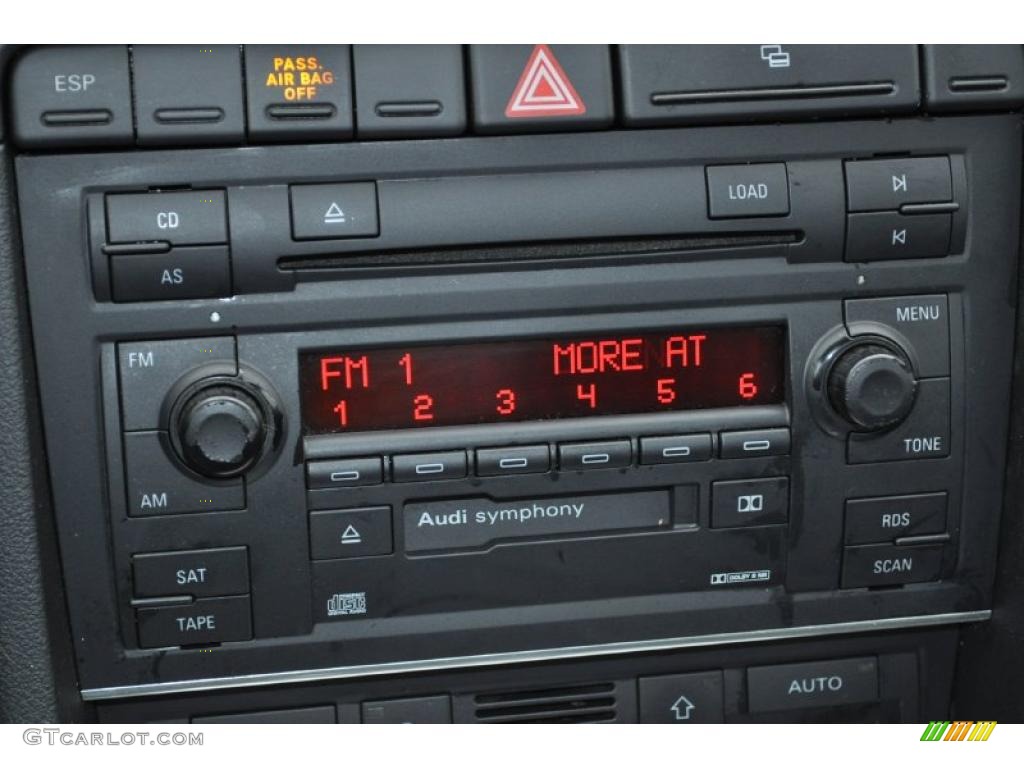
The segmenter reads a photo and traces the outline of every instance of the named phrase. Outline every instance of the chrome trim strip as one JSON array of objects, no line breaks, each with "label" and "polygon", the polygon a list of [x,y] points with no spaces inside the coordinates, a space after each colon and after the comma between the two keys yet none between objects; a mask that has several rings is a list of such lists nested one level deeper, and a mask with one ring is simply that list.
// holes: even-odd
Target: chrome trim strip
[{"label": "chrome trim strip", "polygon": [[83,700],[97,701],[166,694],[189,693],[246,687],[317,682],[327,680],[436,671],[449,669],[484,667],[690,648],[760,642],[957,624],[988,620],[992,617],[990,609],[964,612],[902,617],[705,635],[512,652],[355,666],[348,666],[179,681],[85,689],[81,693]]}]

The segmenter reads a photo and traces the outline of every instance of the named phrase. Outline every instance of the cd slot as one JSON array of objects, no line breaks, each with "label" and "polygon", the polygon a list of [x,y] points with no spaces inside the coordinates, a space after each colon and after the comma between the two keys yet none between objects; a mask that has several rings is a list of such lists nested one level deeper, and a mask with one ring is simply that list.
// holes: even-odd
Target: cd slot
[{"label": "cd slot", "polygon": [[394,268],[437,268],[451,266],[515,264],[521,262],[536,266],[572,260],[581,266],[623,260],[660,260],[682,256],[695,257],[705,253],[718,258],[730,255],[742,256],[783,257],[788,246],[800,243],[804,236],[801,230],[789,230],[776,232],[744,232],[671,237],[590,239],[567,242],[534,242],[431,249],[403,249],[392,251],[282,257],[278,262],[279,269],[295,273],[303,280],[335,279],[337,270],[370,270]]}]

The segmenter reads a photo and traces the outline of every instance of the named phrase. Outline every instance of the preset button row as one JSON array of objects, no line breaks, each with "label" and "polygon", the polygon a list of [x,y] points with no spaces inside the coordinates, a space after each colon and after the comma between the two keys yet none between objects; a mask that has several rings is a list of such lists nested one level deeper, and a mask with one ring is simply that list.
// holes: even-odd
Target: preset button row
[{"label": "preset button row", "polygon": [[[393,482],[415,482],[466,478],[475,469],[475,475],[481,477],[544,473],[556,468],[562,471],[584,471],[598,469],[620,469],[632,466],[634,462],[633,440],[625,439],[559,444],[552,449],[545,444],[477,449],[471,457],[463,450],[394,455],[388,461],[380,456],[312,461],[306,463],[307,487],[312,490],[377,485],[389,479]],[[647,465],[704,461],[712,459],[714,443],[711,432],[670,436],[644,437],[639,438],[639,463]],[[786,455],[790,452],[790,432],[787,427],[769,429],[722,432],[718,435],[718,457],[724,459],[756,458]]]}]

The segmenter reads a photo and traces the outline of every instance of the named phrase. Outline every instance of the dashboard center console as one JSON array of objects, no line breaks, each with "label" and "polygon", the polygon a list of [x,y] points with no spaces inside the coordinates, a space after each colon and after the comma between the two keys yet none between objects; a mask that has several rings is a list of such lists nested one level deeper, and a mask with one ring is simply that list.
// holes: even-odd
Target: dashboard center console
[{"label": "dashboard center console", "polygon": [[[575,83],[595,122],[555,126],[571,133],[522,134],[480,105],[475,137],[375,135],[349,143],[268,145],[260,119],[248,116],[250,146],[173,147],[189,122],[160,112],[180,108],[171,85],[152,122],[137,120],[137,143],[157,149],[21,154],[16,167],[47,448],[83,696],[96,699],[575,658],[983,620],[990,606],[1004,460],[986,448],[1005,444],[1014,329],[1021,156],[1020,120],[1010,115],[925,117],[913,115],[917,63],[892,47],[871,66],[892,73],[885,87],[814,95],[835,122],[701,127],[675,125],[693,102],[693,123],[723,119],[746,97],[697,98],[689,85],[651,81],[650,51],[619,50],[624,114],[603,120],[586,78]],[[468,59],[478,105],[489,104],[493,62],[475,49]],[[134,88],[153,93],[148,52],[134,57]],[[781,90],[776,114],[793,117],[809,95]],[[119,113],[96,135],[116,146],[115,128]]]}]

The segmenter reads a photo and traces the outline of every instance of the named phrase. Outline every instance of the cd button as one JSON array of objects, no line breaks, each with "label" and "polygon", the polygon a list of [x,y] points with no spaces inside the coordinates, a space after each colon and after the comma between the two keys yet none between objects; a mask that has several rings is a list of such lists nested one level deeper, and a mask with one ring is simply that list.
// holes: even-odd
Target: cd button
[{"label": "cd button", "polygon": [[465,452],[461,451],[414,454],[394,456],[392,460],[393,478],[395,482],[416,482],[463,478],[467,473],[467,460]]},{"label": "cd button", "polygon": [[772,429],[730,432],[724,432],[720,434],[720,458],[727,459],[748,458],[766,456],[787,455],[790,451],[790,432],[788,428],[774,428]]},{"label": "cd button", "polygon": [[519,446],[503,448],[481,449],[476,451],[476,462],[477,474],[481,476],[493,476],[511,474],[526,474],[547,472],[550,468],[550,457],[547,444],[533,446]]},{"label": "cd button", "polygon": [[383,482],[382,458],[378,457],[361,457],[361,458],[308,462],[306,468],[308,489],[321,489],[347,487],[379,484]]},{"label": "cd button", "polygon": [[564,471],[618,468],[628,467],[631,463],[632,454],[630,441],[626,440],[602,442],[563,444],[558,447],[559,459],[559,467]]},{"label": "cd button", "polygon": [[712,453],[712,441],[711,434],[699,434],[659,437],[646,437],[640,439],[640,459],[642,464],[658,464],[692,462],[710,460]]}]

